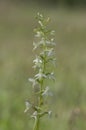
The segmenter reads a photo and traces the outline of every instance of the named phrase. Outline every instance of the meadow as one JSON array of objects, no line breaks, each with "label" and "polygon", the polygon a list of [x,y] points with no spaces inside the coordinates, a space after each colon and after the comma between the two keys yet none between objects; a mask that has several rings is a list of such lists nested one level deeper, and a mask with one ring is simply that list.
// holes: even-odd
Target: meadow
[{"label": "meadow", "polygon": [[24,113],[25,105],[25,99],[33,100],[34,96],[31,92],[31,85],[28,81],[29,77],[33,76],[32,61],[36,54],[32,51],[33,47],[32,42],[33,44],[34,36],[33,30],[36,25],[35,16],[37,12],[44,13],[45,17],[49,16],[51,19],[49,26],[50,28],[55,30],[56,52],[56,57],[57,59],[55,71],[56,78],[55,85],[51,80],[50,84],[52,93],[52,97],[49,97],[49,106],[53,112],[51,119],[46,116],[41,121],[42,126],[42,130],[82,130],[86,130],[86,122],[85,124],[86,116],[86,10],[80,9],[68,9],[60,8],[56,9],[50,8],[46,9],[37,6],[31,7],[23,5],[12,5],[0,5],[0,63],[0,130],[31,130],[33,122],[30,119],[28,115]]}]

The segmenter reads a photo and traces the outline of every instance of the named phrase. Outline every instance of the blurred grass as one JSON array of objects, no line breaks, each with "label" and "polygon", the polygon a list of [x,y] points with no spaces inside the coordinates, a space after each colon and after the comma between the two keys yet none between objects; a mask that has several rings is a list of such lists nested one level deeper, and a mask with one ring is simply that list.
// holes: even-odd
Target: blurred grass
[{"label": "blurred grass", "polygon": [[[32,128],[32,121],[30,121],[28,116],[23,113],[25,107],[24,102],[26,98],[30,98],[31,92],[31,88],[28,82],[28,78],[32,76],[33,74],[32,64],[32,60],[35,54],[32,51],[32,44],[34,35],[33,33],[33,29],[35,26],[36,22],[34,21],[34,17],[38,11],[42,12],[47,18],[48,15],[51,19],[50,28],[55,29],[56,33],[55,39],[56,41],[56,48],[57,66],[55,71],[56,73],[56,81],[54,87],[52,82],[50,83],[52,92],[53,92],[53,97],[50,97],[49,103],[52,110],[53,110],[53,114],[51,120],[45,117],[42,122],[42,129],[49,130],[55,129],[64,130],[75,130],[76,127],[79,130],[86,130],[85,120],[84,116],[86,116],[86,100],[85,102],[86,96],[86,40],[86,10],[79,10],[55,9],[46,9],[39,7],[30,7],[21,5],[10,5],[12,4],[4,5],[0,7],[0,130],[7,130],[11,129],[13,130],[17,130],[21,129],[22,130],[26,129],[27,130]],[[76,108],[76,107],[80,108],[81,112],[79,117],[72,127],[72,129],[68,122],[71,115],[71,110]],[[31,101],[34,98],[32,97]]]}]

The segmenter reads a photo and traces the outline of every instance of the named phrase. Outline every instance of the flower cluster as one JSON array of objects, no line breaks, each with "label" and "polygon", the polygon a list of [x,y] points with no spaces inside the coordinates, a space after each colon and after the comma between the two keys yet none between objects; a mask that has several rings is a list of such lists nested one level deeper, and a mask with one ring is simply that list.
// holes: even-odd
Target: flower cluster
[{"label": "flower cluster", "polygon": [[55,53],[54,48],[55,44],[54,40],[53,36],[54,38],[54,33],[56,33],[52,30],[48,29],[48,24],[50,20],[49,18],[45,19],[42,14],[38,13],[36,17],[39,26],[34,29],[36,42],[33,42],[33,49],[36,50],[40,50],[38,54],[36,54],[36,56],[34,60],[33,61],[34,64],[33,67],[35,69],[36,73],[33,78],[29,78],[29,80],[32,84],[33,88],[36,88],[38,86],[39,89],[33,94],[37,95],[38,104],[37,104],[34,106],[30,103],[27,101],[26,103],[26,107],[25,111],[26,113],[29,109],[33,108],[34,111],[33,112],[31,116],[31,117],[35,119],[35,123],[34,128],[33,130],[38,130],[39,124],[39,119],[46,114],[50,115],[51,113],[51,111],[49,110],[44,110],[43,106],[44,104],[44,99],[43,101],[44,96],[49,95],[49,88],[48,86],[44,86],[44,82],[46,79],[55,80],[54,76],[54,72],[50,70],[52,69],[51,68],[49,69],[50,66],[55,65]]}]

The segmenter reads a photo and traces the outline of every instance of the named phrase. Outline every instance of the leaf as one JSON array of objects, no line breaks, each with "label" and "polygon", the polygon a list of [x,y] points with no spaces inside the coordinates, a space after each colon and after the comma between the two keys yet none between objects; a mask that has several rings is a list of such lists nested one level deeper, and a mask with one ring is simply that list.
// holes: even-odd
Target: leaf
[{"label": "leaf", "polygon": [[33,108],[37,111],[40,111],[41,109],[41,107],[36,106]]}]

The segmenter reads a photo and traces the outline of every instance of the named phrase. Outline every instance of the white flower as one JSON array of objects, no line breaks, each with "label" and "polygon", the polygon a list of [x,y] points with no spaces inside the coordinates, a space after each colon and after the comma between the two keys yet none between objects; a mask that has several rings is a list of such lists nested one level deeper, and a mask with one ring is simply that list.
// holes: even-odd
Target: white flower
[{"label": "white flower", "polygon": [[47,86],[43,92],[42,95],[43,96],[48,94],[49,87]]},{"label": "white flower", "polygon": [[29,101],[27,100],[25,101],[26,109],[24,110],[24,114],[25,113],[30,109],[31,105]]}]

